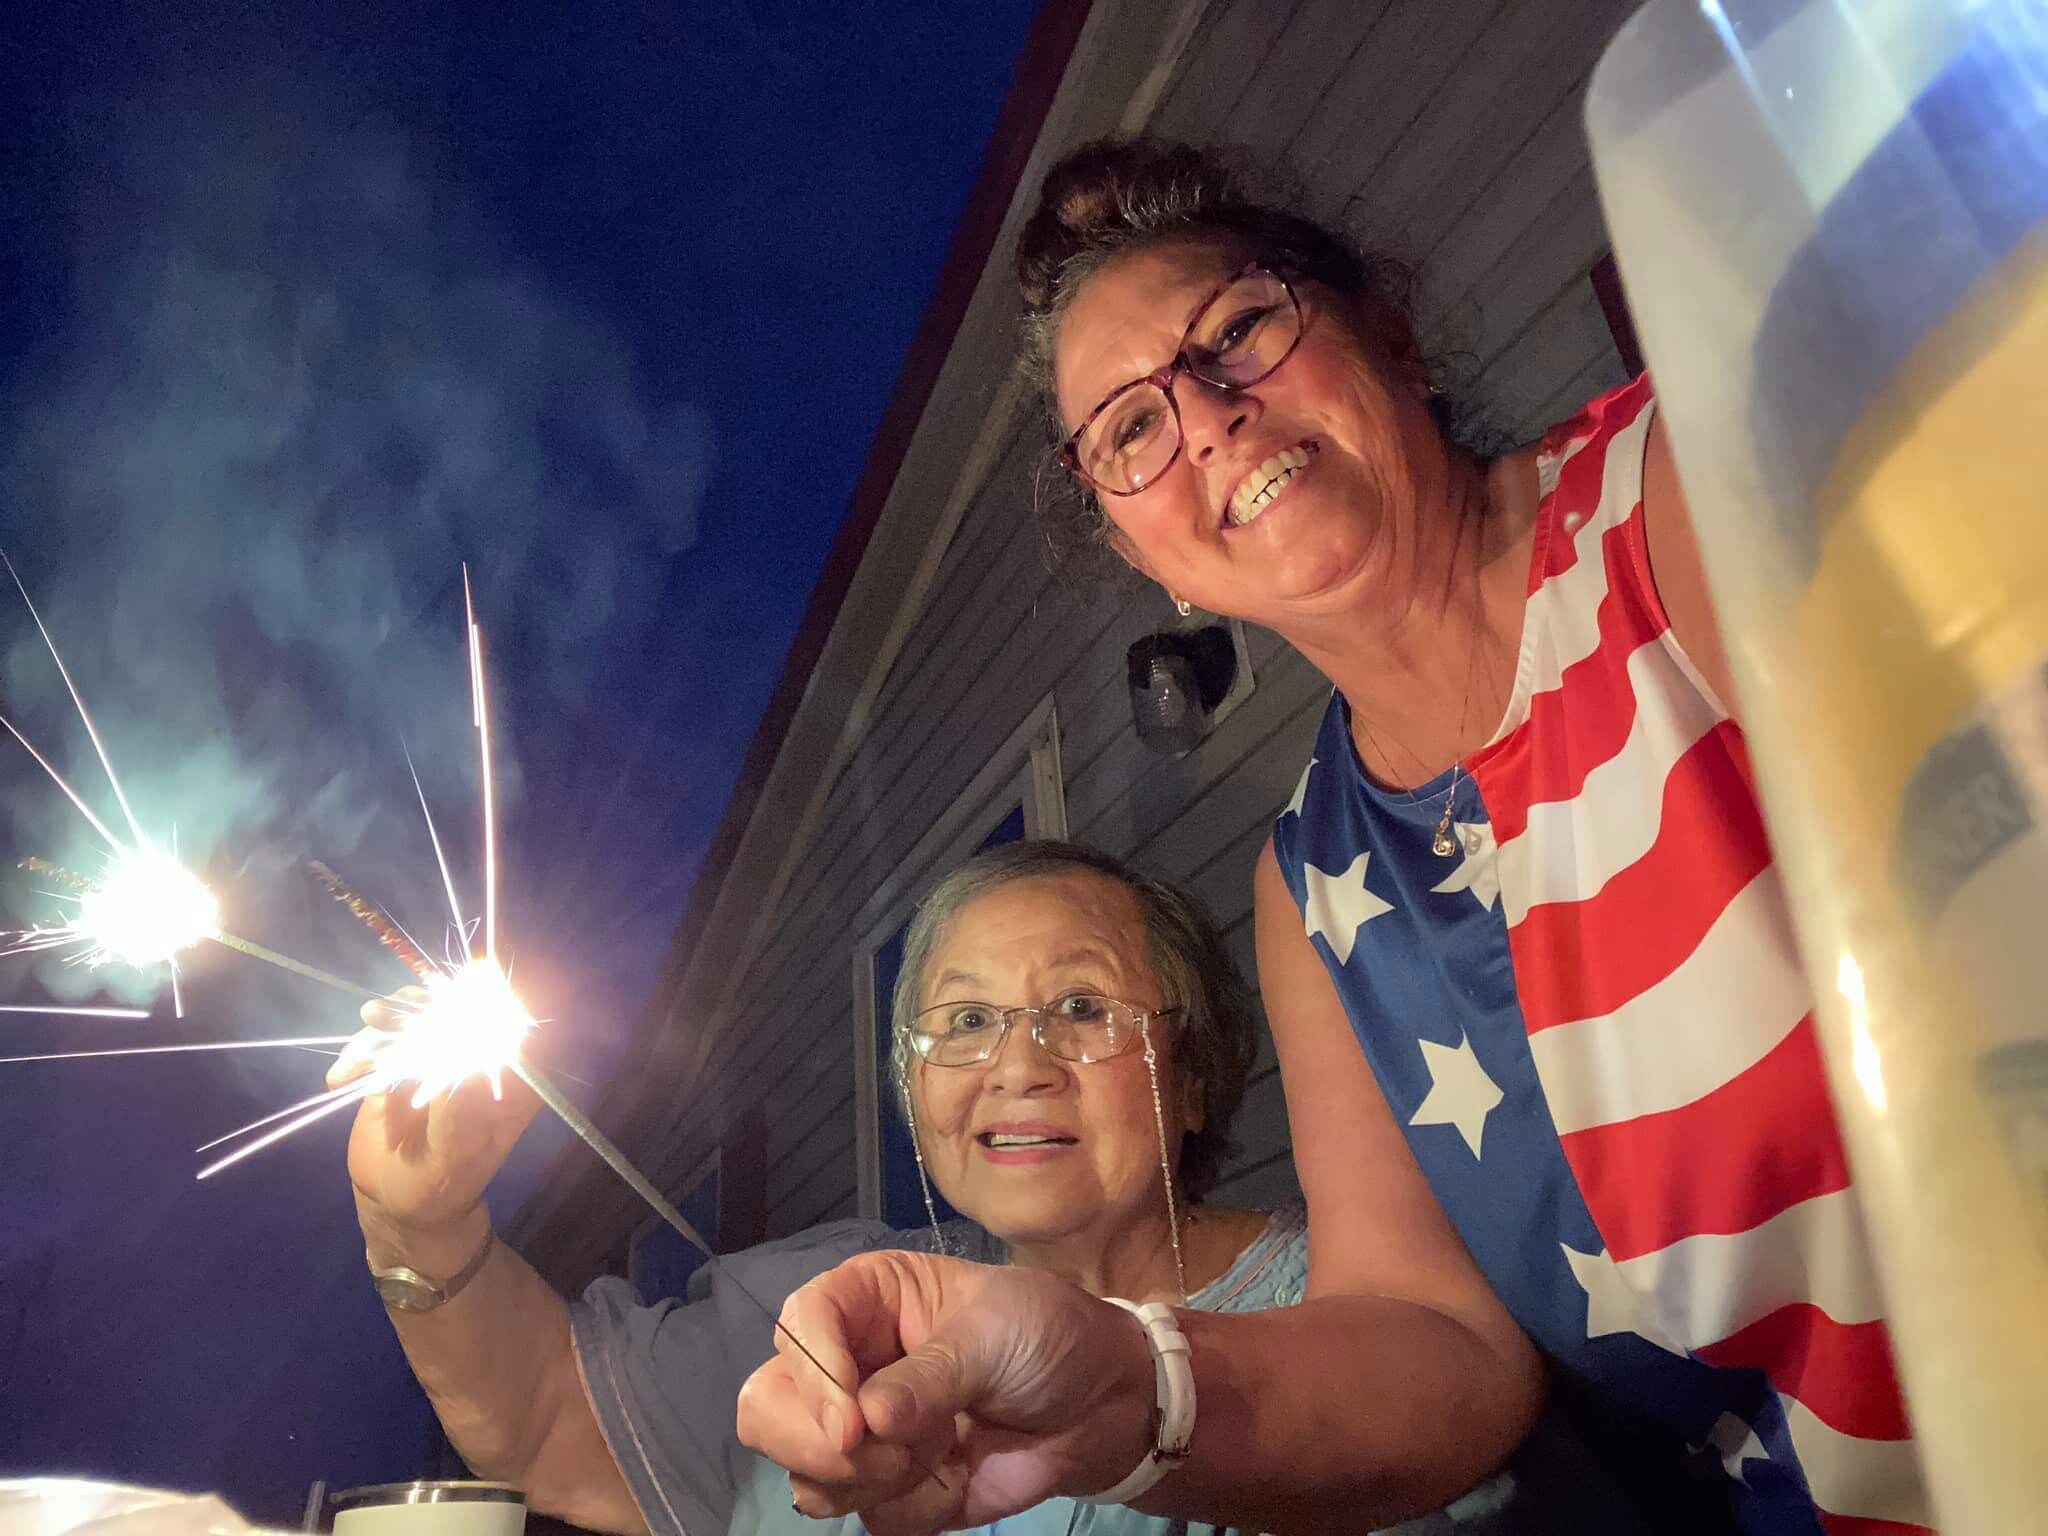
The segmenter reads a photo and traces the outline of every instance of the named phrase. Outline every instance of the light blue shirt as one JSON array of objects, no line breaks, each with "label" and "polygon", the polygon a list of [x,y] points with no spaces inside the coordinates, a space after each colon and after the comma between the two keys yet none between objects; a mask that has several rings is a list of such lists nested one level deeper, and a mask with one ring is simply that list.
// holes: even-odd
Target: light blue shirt
[{"label": "light blue shirt", "polygon": [[[859,1519],[811,1520],[792,1510],[786,1471],[742,1446],[735,1432],[735,1402],[742,1382],[773,1353],[771,1319],[740,1287],[773,1312],[803,1283],[856,1254],[890,1248],[929,1252],[931,1234],[894,1230],[874,1221],[824,1224],[791,1238],[724,1257],[693,1275],[687,1300],[644,1306],[628,1282],[612,1277],[595,1282],[570,1309],[579,1368],[602,1432],[654,1536],[866,1536]],[[1386,1536],[1519,1536],[1537,1532],[1666,1533],[1712,1527],[1667,1511],[1645,1518],[1641,1501],[1620,1487],[1581,1429],[1553,1410],[1505,1470],[1438,1513],[1405,1523]],[[1297,1304],[1307,1288],[1306,1212],[1297,1203],[1271,1213],[1267,1227],[1219,1278],[1193,1295],[1190,1305],[1217,1312],[1244,1312]],[[978,1529],[985,1536],[1250,1536],[1246,1532],[1058,1498]],[[1006,1262],[1003,1246],[968,1222],[947,1225],[948,1251],[982,1263]]]},{"label": "light blue shirt", "polygon": [[[859,1519],[811,1520],[793,1511],[785,1469],[741,1446],[734,1431],[734,1406],[740,1385],[772,1352],[772,1323],[737,1287],[774,1310],[800,1285],[855,1254],[889,1247],[930,1251],[931,1234],[895,1230],[874,1222],[833,1223],[708,1264],[691,1279],[689,1299],[644,1307],[628,1282],[613,1277],[596,1281],[571,1311],[580,1369],[601,1429],[654,1536],[864,1536]],[[1293,1304],[1303,1298],[1307,1265],[1306,1221],[1299,1205],[1281,1209],[1224,1274],[1190,1298],[1190,1305],[1217,1311],[1247,1311]],[[992,1536],[1226,1536],[1221,1528],[1058,1498],[980,1529]],[[984,1262],[1004,1262],[1003,1247],[972,1224],[956,1221],[945,1229],[950,1252]]]}]

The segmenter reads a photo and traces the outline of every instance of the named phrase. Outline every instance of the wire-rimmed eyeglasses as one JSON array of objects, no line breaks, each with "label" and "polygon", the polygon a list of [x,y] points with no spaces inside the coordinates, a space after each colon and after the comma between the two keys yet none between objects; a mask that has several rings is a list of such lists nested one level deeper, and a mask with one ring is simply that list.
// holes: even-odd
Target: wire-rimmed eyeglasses
[{"label": "wire-rimmed eyeglasses", "polygon": [[1050,1056],[1087,1065],[1122,1054],[1144,1038],[1149,1020],[1166,1019],[1182,1011],[1177,1007],[1145,1010],[1098,993],[1070,993],[1042,1006],[1003,1007],[976,1001],[944,1002],[919,1012],[909,1023],[909,1043],[920,1058],[935,1066],[966,1068],[991,1059],[999,1052],[1015,1017],[1029,1016],[1032,1037]]},{"label": "wire-rimmed eyeglasses", "polygon": [[1171,467],[1181,452],[1184,434],[1173,386],[1180,372],[1226,392],[1246,389],[1268,378],[1296,349],[1303,331],[1300,304],[1291,285],[1276,273],[1255,262],[1218,287],[1192,318],[1171,363],[1111,391],[1067,438],[1060,457],[1079,478],[1105,495],[1136,495]]}]

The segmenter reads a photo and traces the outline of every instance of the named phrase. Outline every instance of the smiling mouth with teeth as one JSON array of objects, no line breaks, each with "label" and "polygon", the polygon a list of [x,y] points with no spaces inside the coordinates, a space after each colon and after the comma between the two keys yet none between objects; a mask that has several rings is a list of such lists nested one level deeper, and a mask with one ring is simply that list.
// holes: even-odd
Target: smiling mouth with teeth
[{"label": "smiling mouth with teeth", "polygon": [[1232,526],[1245,526],[1260,517],[1307,466],[1317,451],[1317,443],[1306,441],[1272,456],[1244,476],[1232,496],[1227,512],[1227,522]]},{"label": "smiling mouth with teeth", "polygon": [[1075,1141],[1071,1138],[989,1132],[978,1137],[982,1144],[993,1149],[1072,1145]]}]

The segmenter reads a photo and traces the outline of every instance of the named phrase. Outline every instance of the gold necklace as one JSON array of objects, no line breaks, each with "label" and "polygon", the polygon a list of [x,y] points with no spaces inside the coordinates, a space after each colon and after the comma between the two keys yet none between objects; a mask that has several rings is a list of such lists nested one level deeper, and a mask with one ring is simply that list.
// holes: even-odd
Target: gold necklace
[{"label": "gold necklace", "polygon": [[[1451,833],[1457,788],[1462,774],[1462,756],[1453,759],[1451,781],[1445,793],[1443,811],[1432,836],[1431,849],[1438,858],[1449,858],[1459,850],[1459,843]],[[1465,739],[1470,719],[1469,712],[1475,684],[1479,645],[1476,635],[1468,668],[1467,684],[1461,709],[1457,740],[1461,743]],[[1369,724],[1365,724],[1366,734],[1384,762],[1391,764],[1391,758],[1377,734]],[[1417,767],[1426,771],[1427,764],[1404,745],[1403,751]],[[1417,807],[1423,803],[1419,793],[1411,790],[1408,803]]]}]

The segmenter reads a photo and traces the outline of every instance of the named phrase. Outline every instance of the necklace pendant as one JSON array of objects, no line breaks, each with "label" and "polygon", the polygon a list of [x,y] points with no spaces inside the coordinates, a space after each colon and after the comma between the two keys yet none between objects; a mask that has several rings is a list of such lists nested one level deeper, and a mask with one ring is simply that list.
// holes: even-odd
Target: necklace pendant
[{"label": "necklace pendant", "polygon": [[1432,845],[1432,851],[1436,856],[1446,858],[1451,856],[1458,851],[1458,844],[1451,834],[1452,808],[1447,802],[1444,814],[1436,829]]}]

